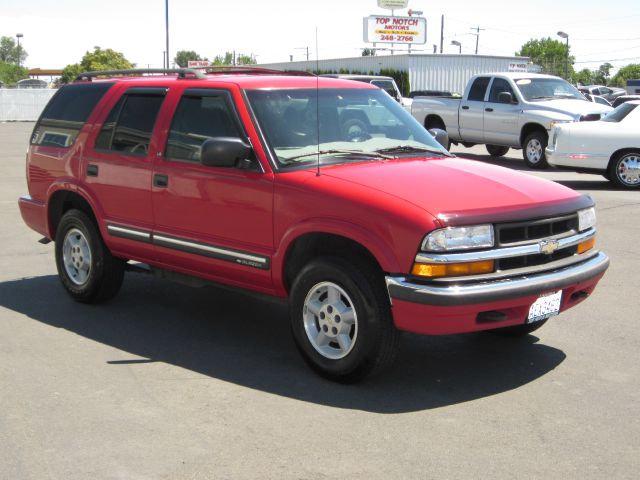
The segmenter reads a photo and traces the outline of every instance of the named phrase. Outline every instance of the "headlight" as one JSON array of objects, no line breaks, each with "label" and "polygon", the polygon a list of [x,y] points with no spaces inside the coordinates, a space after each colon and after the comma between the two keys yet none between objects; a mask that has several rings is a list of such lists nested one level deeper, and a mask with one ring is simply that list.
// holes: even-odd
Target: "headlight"
[{"label": "headlight", "polygon": [[595,207],[590,208],[578,211],[578,227],[579,231],[584,231],[596,226],[596,218]]},{"label": "headlight", "polygon": [[566,123],[572,123],[575,121],[569,120],[554,120],[550,122],[550,126],[549,128],[550,130],[554,128],[555,126]]},{"label": "headlight", "polygon": [[493,227],[490,225],[478,225],[480,226],[458,227],[452,227],[436,230],[427,235],[422,243],[422,251],[438,251],[461,250],[489,247],[494,247],[494,242]]}]

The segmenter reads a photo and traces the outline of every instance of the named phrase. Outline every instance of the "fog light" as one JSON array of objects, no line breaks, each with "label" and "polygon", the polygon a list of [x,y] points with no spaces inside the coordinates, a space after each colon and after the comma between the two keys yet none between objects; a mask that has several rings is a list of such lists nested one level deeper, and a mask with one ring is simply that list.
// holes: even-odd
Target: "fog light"
[{"label": "fog light", "polygon": [[436,264],[414,263],[412,270],[412,274],[416,276],[433,278],[440,277],[462,276],[489,273],[494,271],[494,260],[483,261],[462,263],[440,264]]}]

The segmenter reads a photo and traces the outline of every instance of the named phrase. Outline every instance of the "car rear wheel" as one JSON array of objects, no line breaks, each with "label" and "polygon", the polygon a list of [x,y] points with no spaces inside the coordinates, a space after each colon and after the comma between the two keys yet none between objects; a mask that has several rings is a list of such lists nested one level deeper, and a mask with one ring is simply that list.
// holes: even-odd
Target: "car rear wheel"
[{"label": "car rear wheel", "polygon": [[527,167],[534,169],[543,169],[548,167],[548,165],[545,154],[545,150],[549,139],[545,133],[539,131],[529,134],[526,138],[523,147],[523,158]]},{"label": "car rear wheel", "polygon": [[620,187],[628,189],[636,189],[640,188],[640,151],[628,151],[615,156],[609,166],[608,178],[611,182]]},{"label": "car rear wheel", "polygon": [[116,295],[120,288],[123,280],[125,265],[124,260],[113,257],[105,245],[95,224],[87,214],[79,210],[72,209],[64,214],[58,225],[55,240],[55,252],[56,264],[60,280],[67,292],[77,301],[84,303],[97,303],[105,301]]},{"label": "car rear wheel", "polygon": [[501,157],[505,155],[509,150],[509,147],[494,145],[486,145],[486,149],[489,154],[494,157]]},{"label": "car rear wheel", "polygon": [[343,383],[351,383],[378,372],[392,364],[398,349],[399,334],[392,322],[389,300],[378,272],[367,263],[352,263],[336,257],[322,257],[308,263],[300,272],[294,282],[290,294],[290,314],[292,333],[297,346],[304,359],[314,371],[327,378]]}]

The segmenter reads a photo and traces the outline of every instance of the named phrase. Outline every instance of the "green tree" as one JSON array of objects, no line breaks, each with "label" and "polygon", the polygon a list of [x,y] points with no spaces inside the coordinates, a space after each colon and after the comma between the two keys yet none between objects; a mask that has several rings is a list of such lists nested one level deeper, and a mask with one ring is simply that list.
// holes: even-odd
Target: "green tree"
[{"label": "green tree", "polygon": [[[215,56],[214,61],[213,59],[212,64],[217,66],[240,65],[253,65],[257,63],[255,57],[252,55],[248,55],[240,53],[235,56],[235,52],[225,52],[224,56],[220,55]],[[234,61],[234,56],[235,58],[235,64]]]},{"label": "green tree", "polygon": [[94,71],[129,69],[134,68],[135,65],[127,60],[122,53],[109,49],[102,49],[96,45],[93,52],[87,51],[83,57],[80,63],[76,64],[67,65],[63,71],[61,79],[61,83],[67,83],[74,80],[77,75],[83,72]]},{"label": "green tree", "polygon": [[573,76],[573,80],[575,83],[579,83],[583,85],[590,85],[594,83],[593,78],[593,72],[588,69],[584,69],[575,73]]},{"label": "green tree", "polygon": [[[564,42],[548,38],[530,40],[521,47],[520,51],[515,53],[518,56],[525,56],[530,57],[533,63],[541,66],[544,73],[565,77],[565,61],[567,61],[567,54],[571,50]],[[571,79],[574,71],[573,68],[575,57],[568,55],[568,79]]]},{"label": "green tree", "polygon": [[376,54],[376,52],[374,48],[365,48],[363,49],[362,50],[362,56],[375,56]]},{"label": "green tree", "polygon": [[14,84],[21,79],[28,78],[28,71],[26,68],[20,67],[17,64],[0,61],[0,81],[6,85]]},{"label": "green tree", "polygon": [[626,87],[627,80],[636,79],[640,79],[640,64],[631,64],[626,66],[619,69],[615,76],[611,79],[610,84],[612,86],[622,87]]},{"label": "green tree", "polygon": [[16,64],[22,65],[28,56],[27,52],[21,46],[17,46],[16,42],[12,37],[2,36],[0,39],[0,62]]},{"label": "green tree", "polygon": [[194,61],[207,60],[205,57],[204,60],[201,56],[194,51],[181,50],[177,52],[174,61],[179,67],[184,68],[188,67],[188,61]]},{"label": "green tree", "polygon": [[613,67],[613,65],[609,63],[603,63],[598,69],[598,70],[594,72],[594,83],[597,84],[607,85],[610,77],[610,72]]}]

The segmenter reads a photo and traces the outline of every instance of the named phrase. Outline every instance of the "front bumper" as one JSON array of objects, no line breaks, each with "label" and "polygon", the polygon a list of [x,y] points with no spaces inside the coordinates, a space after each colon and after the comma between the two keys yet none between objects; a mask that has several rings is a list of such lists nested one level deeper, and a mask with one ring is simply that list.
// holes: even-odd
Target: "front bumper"
[{"label": "front bumper", "polygon": [[[412,283],[405,277],[386,276],[386,284],[393,308],[394,322],[398,328],[419,333],[435,334],[458,333],[496,328],[523,323],[530,306],[540,295],[554,291],[563,290],[562,310],[566,310],[588,296],[609,266],[609,258],[605,253],[600,252],[585,261],[555,270],[494,280],[453,285],[423,284]],[[494,322],[486,322],[486,317],[498,319]],[[481,315],[490,312],[494,315]]]}]

